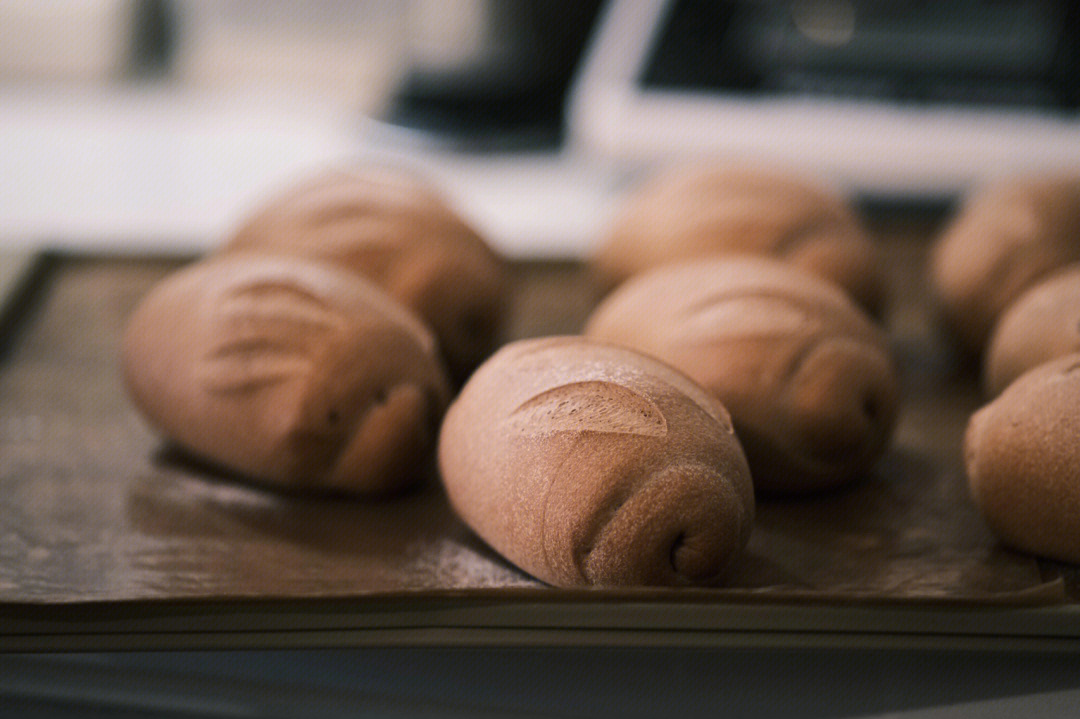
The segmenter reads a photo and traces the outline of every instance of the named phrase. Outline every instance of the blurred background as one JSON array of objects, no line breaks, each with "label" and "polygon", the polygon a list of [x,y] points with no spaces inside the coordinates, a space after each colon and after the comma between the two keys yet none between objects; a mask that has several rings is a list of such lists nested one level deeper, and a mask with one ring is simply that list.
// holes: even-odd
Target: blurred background
[{"label": "blurred background", "polygon": [[1080,165],[1078,12],[1072,3],[957,0],[949,3],[846,0],[735,1],[625,0],[547,3],[536,0],[317,0],[295,4],[278,0],[6,0],[0,4],[0,231],[6,245],[73,247],[92,251],[187,252],[213,247],[256,199],[327,163],[378,161],[412,165],[432,176],[497,248],[516,256],[574,256],[588,251],[620,188],[654,164],[703,155],[770,160],[812,171],[867,200],[947,203],[972,183],[992,174]]}]

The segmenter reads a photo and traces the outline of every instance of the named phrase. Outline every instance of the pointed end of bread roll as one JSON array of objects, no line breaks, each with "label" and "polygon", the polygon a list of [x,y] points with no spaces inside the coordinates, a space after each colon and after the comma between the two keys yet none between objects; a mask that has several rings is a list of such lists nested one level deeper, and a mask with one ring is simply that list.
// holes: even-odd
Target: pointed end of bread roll
[{"label": "pointed end of bread roll", "polygon": [[598,532],[582,563],[582,571],[589,583],[597,585],[714,585],[724,578],[748,539],[753,511],[730,483],[714,468],[701,465],[676,465],[663,470],[649,479],[617,509]]}]

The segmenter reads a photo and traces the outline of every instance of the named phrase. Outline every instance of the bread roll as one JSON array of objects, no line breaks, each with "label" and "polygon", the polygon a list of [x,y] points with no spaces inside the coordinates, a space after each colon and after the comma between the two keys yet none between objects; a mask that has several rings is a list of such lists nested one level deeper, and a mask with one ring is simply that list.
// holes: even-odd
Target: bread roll
[{"label": "bread roll", "polygon": [[996,396],[1016,378],[1028,370],[1057,357],[1080,351],[1080,265],[1073,265],[1039,282],[1025,292],[1008,308],[997,324],[988,346],[984,374],[984,386],[989,396]]},{"label": "bread roll", "polygon": [[557,586],[714,584],[724,576],[748,540],[754,509],[752,485],[744,456],[723,407],[687,378],[661,363],[630,351],[573,336],[514,342],[499,351],[475,372],[447,413],[439,440],[439,466],[451,503],[463,520],[496,551],[531,575]]},{"label": "bread roll", "polygon": [[994,533],[1007,545],[1038,555],[1080,564],[1080,381],[1080,354],[1072,354],[1041,365],[1022,375],[994,400],[972,416],[964,438],[966,470],[973,497]]},{"label": "bread roll", "polygon": [[593,259],[601,276],[614,283],[664,263],[731,253],[769,254],[838,284],[873,314],[881,310],[885,297],[884,284],[877,251],[853,210],[840,198],[806,180],[779,170],[744,166],[700,165],[670,169],[644,184],[624,202],[605,241]]},{"label": "bread roll", "polygon": [[748,457],[756,488],[771,492],[807,492],[836,486],[864,473],[884,450],[898,413],[898,378],[884,334],[837,287],[779,261],[754,255],[669,265],[635,277],[611,294],[594,312],[584,332],[591,337],[627,346],[657,357],[689,375],[718,398],[730,412]]},{"label": "bread roll", "polygon": [[437,425],[448,399],[447,378],[435,354],[435,341],[419,320],[372,285],[342,270],[299,260],[239,255],[187,267],[156,286],[133,312],[123,336],[122,367],[132,399],[161,434],[197,455],[254,480],[291,489],[369,494],[397,490],[421,477],[432,464]]},{"label": "bread roll", "polygon": [[385,169],[335,170],[319,174],[273,198],[247,219],[224,246],[222,252],[249,251],[290,255],[336,264],[371,280],[396,299],[415,311],[432,326],[453,376],[461,380],[495,349],[508,302],[507,270],[492,250],[454,213],[432,187],[412,175]]},{"label": "bread roll", "polygon": [[936,243],[931,256],[931,278],[943,318],[960,341],[961,347],[975,355],[981,355],[998,318],[1020,294],[1053,271],[1069,263],[1080,260],[1080,175],[1006,179],[975,192],[967,201]]}]

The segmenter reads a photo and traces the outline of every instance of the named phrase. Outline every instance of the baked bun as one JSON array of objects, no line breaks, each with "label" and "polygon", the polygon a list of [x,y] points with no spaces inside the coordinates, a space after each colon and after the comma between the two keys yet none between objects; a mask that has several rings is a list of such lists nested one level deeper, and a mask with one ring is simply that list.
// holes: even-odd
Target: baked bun
[{"label": "baked bun", "polygon": [[368,494],[398,490],[430,470],[438,424],[448,399],[448,385],[430,333],[414,316],[369,283],[343,270],[293,259],[238,255],[193,265],[165,279],[145,297],[129,319],[123,339],[122,362],[126,383],[137,406],[163,435],[198,456],[253,480],[285,488]]},{"label": "baked bun", "polygon": [[1080,259],[1080,175],[1011,179],[991,185],[971,195],[936,243],[931,256],[931,278],[942,316],[965,350],[980,356],[998,318],[1024,291],[1056,269]]},{"label": "baked bun", "polygon": [[1018,378],[993,401],[973,415],[968,425],[964,440],[966,469],[972,495],[991,528],[1003,543],[1030,553],[1073,563],[1080,563],[1080,385],[1080,354],[1072,354],[1041,365]]},{"label": "baked bun", "polygon": [[731,413],[738,434],[748,456],[756,488],[771,492],[804,492],[834,487],[866,472],[884,450],[898,413],[898,377],[884,334],[836,286],[776,260],[755,256],[734,257],[669,265],[632,278],[601,303],[587,323],[585,334],[653,355],[686,373],[718,398]]},{"label": "baked bun", "polygon": [[724,577],[749,538],[755,502],[746,461],[723,407],[685,376],[657,361],[627,350],[571,336],[518,341],[503,348],[477,370],[447,413],[440,436],[439,466],[451,503],[466,524],[505,558],[535,577],[553,585],[711,585]]},{"label": "baked bun", "polygon": [[624,202],[606,239],[593,259],[601,277],[613,284],[661,264],[730,253],[768,254],[838,284],[871,313],[878,313],[884,304],[884,285],[877,249],[847,202],[811,182],[784,171],[743,166],[697,165],[673,168],[649,180]]},{"label": "baked bun", "polygon": [[1027,289],[1002,315],[991,337],[986,357],[984,376],[984,386],[989,396],[995,396],[1005,389],[1011,382],[1026,371],[1054,358],[1080,351],[1080,263],[1058,272]]},{"label": "baked bun", "polygon": [[432,187],[411,174],[387,169],[325,171],[293,187],[263,205],[239,227],[221,251],[252,251],[288,255],[332,263],[369,279],[393,297],[418,313],[433,328],[452,374],[461,381],[496,347],[508,302],[507,268],[485,242],[456,215]]}]

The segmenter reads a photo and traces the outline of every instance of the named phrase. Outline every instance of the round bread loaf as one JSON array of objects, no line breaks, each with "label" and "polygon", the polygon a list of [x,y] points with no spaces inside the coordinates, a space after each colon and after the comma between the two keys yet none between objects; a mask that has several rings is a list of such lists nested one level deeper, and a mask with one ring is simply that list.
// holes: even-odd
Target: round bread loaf
[{"label": "round bread loaf", "polygon": [[508,303],[507,271],[499,257],[457,216],[430,185],[405,172],[381,169],[349,171],[337,170],[323,172],[271,199],[244,222],[224,246],[222,252],[251,251],[289,255],[333,263],[368,278],[393,297],[418,313],[434,330],[451,373],[460,381],[495,348]]},{"label": "round bread loaf", "polygon": [[840,198],[806,180],[779,170],[737,166],[696,166],[672,168],[645,183],[623,203],[606,239],[593,259],[600,276],[614,283],[664,263],[731,253],[769,254],[838,284],[873,314],[881,310],[885,298],[883,277],[876,248],[853,210]]},{"label": "round bread loaf", "polygon": [[968,425],[964,440],[966,470],[972,495],[991,528],[1003,543],[1034,554],[1080,564],[1080,381],[1080,354],[1072,354],[1041,365],[1019,377],[993,401],[973,415]]},{"label": "round bread loaf", "polygon": [[1053,271],[1080,258],[1080,176],[1048,177],[1009,179],[986,187],[972,194],[935,244],[931,259],[931,278],[943,318],[959,339],[962,347],[972,354],[981,355],[998,318],[1020,294]]},{"label": "round bread loaf", "polygon": [[898,413],[898,378],[884,334],[837,287],[779,261],[751,255],[665,266],[631,279],[603,301],[588,321],[585,334],[651,354],[681,370],[716,396],[728,408],[748,457],[756,488],[771,492],[805,492],[833,487],[864,473],[884,450]]},{"label": "round bread loaf", "polygon": [[292,489],[360,493],[380,493],[399,489],[431,470],[438,423],[448,400],[448,385],[430,333],[418,319],[371,284],[347,272],[323,265],[290,259],[239,255],[193,265],[165,279],[144,298],[129,320],[123,339],[122,362],[127,386],[137,406],[163,435],[196,455],[254,480]]},{"label": "round bread loaf", "polygon": [[992,397],[1000,393],[1015,379],[1028,370],[1055,358],[1080,351],[1080,265],[1072,265],[1039,282],[1022,294],[1001,317],[991,337],[985,363],[984,384],[987,394]]},{"label": "round bread loaf", "polygon": [[463,520],[494,549],[529,574],[556,586],[714,584],[725,575],[749,539],[755,502],[747,463],[723,407],[689,379],[664,364],[631,351],[571,336],[518,341],[503,348],[478,369],[447,412],[440,436],[439,466],[451,503]]}]

